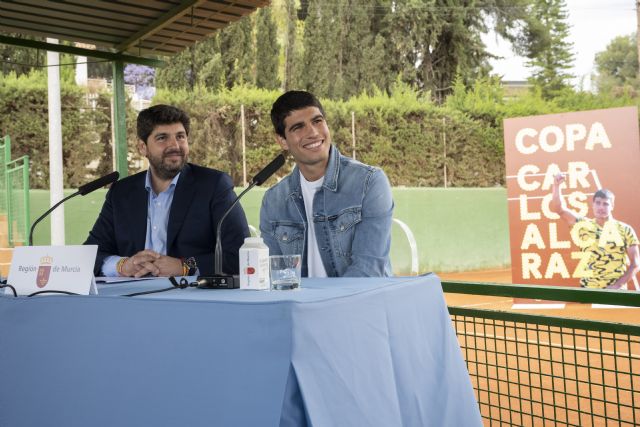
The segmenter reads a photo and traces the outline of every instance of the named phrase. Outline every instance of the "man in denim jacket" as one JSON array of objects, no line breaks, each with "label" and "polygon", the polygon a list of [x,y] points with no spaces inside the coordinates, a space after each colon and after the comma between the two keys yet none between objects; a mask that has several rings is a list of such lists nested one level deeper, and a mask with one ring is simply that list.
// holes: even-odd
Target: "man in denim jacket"
[{"label": "man in denim jacket", "polygon": [[341,155],[336,147],[331,144],[331,138],[321,103],[311,93],[300,91],[289,91],[278,98],[272,107],[271,118],[275,129],[277,142],[294,157],[296,165],[291,174],[266,192],[262,202],[260,217],[261,234],[272,255],[285,254],[302,254],[302,275],[306,277],[343,277],[388,276],[392,275],[389,255],[392,214],[394,205],[388,180],[382,169],[366,165]]}]

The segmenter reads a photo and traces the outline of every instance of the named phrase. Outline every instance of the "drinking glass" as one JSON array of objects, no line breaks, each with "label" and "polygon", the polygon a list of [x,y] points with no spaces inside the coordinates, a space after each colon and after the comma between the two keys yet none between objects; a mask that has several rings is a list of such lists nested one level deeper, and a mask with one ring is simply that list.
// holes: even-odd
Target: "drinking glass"
[{"label": "drinking glass", "polygon": [[274,290],[291,290],[299,288],[301,279],[301,255],[274,255],[270,257],[270,267],[271,289]]}]

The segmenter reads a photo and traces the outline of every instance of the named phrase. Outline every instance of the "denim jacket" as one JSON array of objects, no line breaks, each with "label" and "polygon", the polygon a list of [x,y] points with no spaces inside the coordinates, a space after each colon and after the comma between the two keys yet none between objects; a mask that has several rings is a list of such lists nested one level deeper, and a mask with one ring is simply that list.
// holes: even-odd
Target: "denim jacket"
[{"label": "denim jacket", "polygon": [[[381,169],[366,165],[341,155],[336,147],[332,145],[322,187],[316,192],[313,202],[313,213],[315,232],[323,264],[329,277],[349,277],[392,276],[391,266],[389,258],[392,216],[394,204],[388,179]],[[307,223],[298,167],[296,166],[291,174],[267,191],[263,197],[260,215],[260,232],[272,255],[285,254],[303,254],[302,276],[307,277]]]}]

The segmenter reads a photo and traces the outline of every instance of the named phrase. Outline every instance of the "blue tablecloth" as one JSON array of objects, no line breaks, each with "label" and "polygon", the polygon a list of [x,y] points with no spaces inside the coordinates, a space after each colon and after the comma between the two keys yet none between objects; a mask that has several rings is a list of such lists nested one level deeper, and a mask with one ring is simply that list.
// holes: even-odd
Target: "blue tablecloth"
[{"label": "blue tablecloth", "polygon": [[438,277],[431,275],[422,277],[373,279],[303,279],[302,289],[295,291],[261,291],[178,289],[158,294],[130,298],[119,295],[169,286],[165,279],[99,286],[99,296],[41,296],[32,298],[0,296],[0,427],[147,426],[473,426],[482,424],[469,378],[446,307]]}]

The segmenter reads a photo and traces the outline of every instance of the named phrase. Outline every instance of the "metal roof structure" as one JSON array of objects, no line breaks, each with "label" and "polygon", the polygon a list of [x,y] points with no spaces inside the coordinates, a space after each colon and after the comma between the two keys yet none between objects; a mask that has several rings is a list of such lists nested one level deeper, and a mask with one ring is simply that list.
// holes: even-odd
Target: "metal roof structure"
[{"label": "metal roof structure", "polygon": [[145,59],[160,59],[177,53],[203,39],[209,35],[259,8],[269,4],[269,0],[141,0],[137,1],[67,0],[2,0],[0,4],[0,43],[54,50],[50,44],[26,39],[19,36],[49,37],[65,41],[97,46],[98,51],[70,46],[55,50],[78,55],[98,57],[106,59],[123,59],[127,62],[146,63]]},{"label": "metal roof structure", "polygon": [[[95,0],[0,0],[0,43],[108,60],[113,62],[114,134],[116,168],[124,178],[128,173],[127,148],[125,120],[124,63],[130,63],[159,66],[164,65],[163,59],[179,52],[211,34],[261,7],[269,5],[270,0],[145,0],[133,1],[115,0],[111,1]],[[76,45],[50,43],[36,38],[48,38],[71,42]],[[24,36],[36,36],[35,40]]]}]

